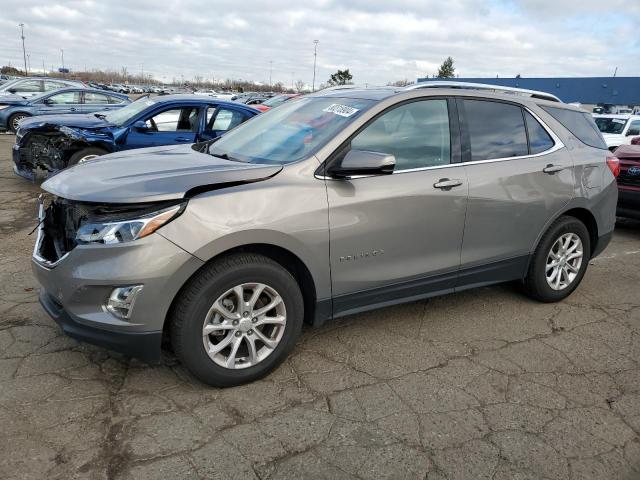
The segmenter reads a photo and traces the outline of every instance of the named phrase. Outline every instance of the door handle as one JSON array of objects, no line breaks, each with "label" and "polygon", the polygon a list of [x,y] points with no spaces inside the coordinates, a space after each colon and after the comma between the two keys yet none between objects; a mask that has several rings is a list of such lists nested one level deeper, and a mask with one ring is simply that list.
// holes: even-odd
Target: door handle
[{"label": "door handle", "polygon": [[176,141],[181,142],[190,142],[193,141],[189,138],[183,137],[178,137],[177,136]]},{"label": "door handle", "polygon": [[542,171],[545,173],[549,174],[553,174],[560,171],[564,170],[565,167],[558,165],[548,164]]},{"label": "door handle", "polygon": [[452,179],[444,178],[433,184],[433,187],[444,190],[448,190],[454,187],[460,186],[463,182],[462,181],[457,179]]},{"label": "door handle", "polygon": [[76,108],[72,107],[71,106],[70,111],[76,111]]}]

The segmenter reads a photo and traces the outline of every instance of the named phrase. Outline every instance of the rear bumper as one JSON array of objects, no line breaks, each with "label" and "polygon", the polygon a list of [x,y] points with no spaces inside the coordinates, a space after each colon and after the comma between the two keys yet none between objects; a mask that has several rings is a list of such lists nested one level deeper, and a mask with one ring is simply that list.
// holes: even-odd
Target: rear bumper
[{"label": "rear bumper", "polygon": [[80,341],[107,348],[129,356],[138,358],[149,363],[157,363],[160,359],[162,331],[144,332],[132,332],[110,331],[89,326],[76,322],[53,298],[46,290],[41,288],[39,300],[45,310],[60,326],[65,334]]}]

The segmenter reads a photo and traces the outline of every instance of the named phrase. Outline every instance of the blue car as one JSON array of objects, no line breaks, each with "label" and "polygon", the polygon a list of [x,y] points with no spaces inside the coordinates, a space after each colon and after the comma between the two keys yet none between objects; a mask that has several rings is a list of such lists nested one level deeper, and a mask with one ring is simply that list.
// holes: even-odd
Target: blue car
[{"label": "blue car", "polygon": [[14,171],[24,178],[35,179],[38,169],[51,173],[107,153],[139,148],[202,142],[215,139],[229,130],[260,113],[257,109],[243,104],[194,95],[174,95],[152,98],[144,97],[116,111],[79,115],[48,115],[22,120],[13,149]]},{"label": "blue car", "polygon": [[130,99],[125,95],[80,87],[70,87],[56,90],[25,99],[18,96],[8,97],[0,97],[0,131],[17,131],[20,122],[27,117],[41,115],[89,113],[99,111],[117,109],[131,103]]}]

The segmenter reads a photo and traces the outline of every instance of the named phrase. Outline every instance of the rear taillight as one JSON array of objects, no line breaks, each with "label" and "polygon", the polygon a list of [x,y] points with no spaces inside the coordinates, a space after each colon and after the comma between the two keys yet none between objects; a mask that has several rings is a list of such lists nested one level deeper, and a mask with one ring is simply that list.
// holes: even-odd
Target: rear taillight
[{"label": "rear taillight", "polygon": [[608,156],[606,161],[608,166],[612,173],[616,178],[619,176],[620,172],[620,162],[618,158],[614,156]]}]

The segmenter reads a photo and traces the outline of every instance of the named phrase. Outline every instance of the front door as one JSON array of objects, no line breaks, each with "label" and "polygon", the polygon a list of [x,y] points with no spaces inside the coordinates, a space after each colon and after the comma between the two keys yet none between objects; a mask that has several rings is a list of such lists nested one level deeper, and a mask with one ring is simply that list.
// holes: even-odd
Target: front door
[{"label": "front door", "polygon": [[244,122],[249,116],[243,112],[226,106],[211,105],[206,107],[205,127],[201,135],[201,141],[211,140],[222,135],[231,129]]},{"label": "front door", "polygon": [[139,130],[131,126],[123,148],[128,149],[167,145],[184,144],[195,143],[199,125],[199,114],[200,108],[196,106],[189,106],[185,107],[170,107],[160,111],[156,111],[143,119],[146,126],[144,130]]},{"label": "front door", "polygon": [[505,102],[469,99],[458,100],[458,109],[464,118],[463,140],[470,145],[470,156],[464,164],[469,183],[469,198],[461,260],[460,284],[469,287],[493,281],[521,278],[527,267],[528,257],[535,245],[538,236],[550,219],[554,218],[571,199],[574,185],[572,161],[560,142],[530,112],[518,105]]},{"label": "front door", "polygon": [[457,119],[450,122],[448,101],[444,99],[430,99],[405,103],[381,114],[351,139],[350,143],[342,149],[334,161],[338,161],[350,149],[372,151],[394,155],[397,161],[394,174],[346,179],[327,179],[334,315],[341,315],[408,298],[420,298],[436,292],[441,293],[453,290],[459,264],[467,198],[467,182],[464,169],[457,161],[459,156],[458,142]]},{"label": "front door", "polygon": [[37,115],[68,114],[77,113],[81,113],[81,94],[77,91],[71,91],[69,92],[65,92],[53,94],[39,102],[37,105]]}]

